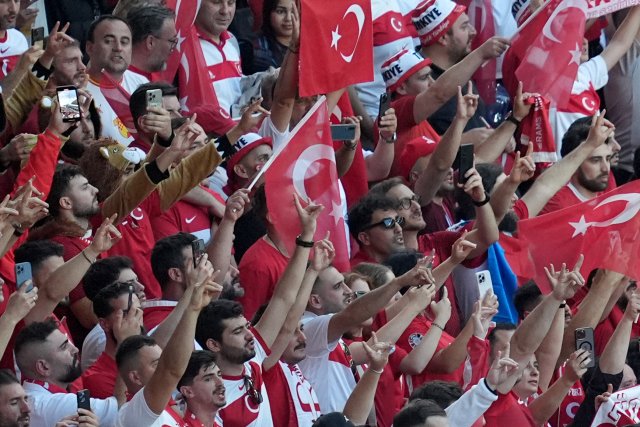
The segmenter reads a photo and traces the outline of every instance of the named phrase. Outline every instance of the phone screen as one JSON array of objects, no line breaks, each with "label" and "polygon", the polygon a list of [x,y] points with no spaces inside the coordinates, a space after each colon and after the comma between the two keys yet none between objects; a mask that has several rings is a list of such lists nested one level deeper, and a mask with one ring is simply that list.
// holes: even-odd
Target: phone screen
[{"label": "phone screen", "polygon": [[60,111],[63,117],[63,122],[70,122],[79,121],[81,117],[77,91],[75,87],[64,87],[62,88],[58,88],[57,92]]},{"label": "phone screen", "polygon": [[39,27],[31,30],[31,42],[32,46],[36,46],[40,49],[44,49],[44,27]]}]

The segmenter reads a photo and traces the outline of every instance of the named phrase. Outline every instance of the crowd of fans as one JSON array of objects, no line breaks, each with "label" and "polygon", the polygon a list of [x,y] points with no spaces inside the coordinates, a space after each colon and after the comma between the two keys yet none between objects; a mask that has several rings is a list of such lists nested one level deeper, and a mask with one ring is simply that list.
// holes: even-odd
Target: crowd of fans
[{"label": "crowd of fans", "polygon": [[[462,5],[449,0],[372,0],[374,80],[325,94],[332,122],[356,125],[355,138],[333,143],[349,235],[350,271],[340,271],[333,263],[336,253],[332,236],[316,233],[320,216],[335,208],[292,194],[279,194],[279,203],[296,207],[290,226],[302,230],[292,247],[270,217],[266,186],[254,179],[319,98],[298,95],[300,38],[314,38],[300,24],[304,8],[294,0],[195,0],[197,44],[207,67],[190,71],[210,81],[216,99],[187,107],[185,88],[159,77],[186,38],[176,28],[176,12],[161,0],[45,0],[37,12],[29,1],[0,0],[1,112],[0,301],[0,426],[36,427],[101,426],[380,426],[590,426],[598,409],[616,390],[634,387],[640,370],[640,298],[634,279],[610,270],[581,271],[582,256],[575,265],[549,265],[544,285],[514,276],[499,244],[501,236],[517,234],[519,221],[579,204],[637,178],[636,68],[640,57],[640,5],[588,22],[570,107],[549,112],[559,161],[545,164],[534,163],[532,146],[517,139],[520,124],[533,110],[525,86],[509,99],[498,70],[496,103],[481,99],[471,77],[486,62],[503,56],[525,10],[533,13],[544,1],[493,1],[496,34],[472,50],[477,32]],[[37,14],[46,15],[49,33],[45,46],[28,41]],[[462,144],[474,145],[474,167],[459,175],[455,160]],[[106,92],[116,85],[128,94],[128,120]],[[594,348],[576,348],[576,332],[588,341],[591,333]],[[55,90],[65,87],[72,104],[62,106]],[[519,281],[516,292],[497,291],[496,285]],[[389,96],[389,107],[380,111],[380,94]]]}]

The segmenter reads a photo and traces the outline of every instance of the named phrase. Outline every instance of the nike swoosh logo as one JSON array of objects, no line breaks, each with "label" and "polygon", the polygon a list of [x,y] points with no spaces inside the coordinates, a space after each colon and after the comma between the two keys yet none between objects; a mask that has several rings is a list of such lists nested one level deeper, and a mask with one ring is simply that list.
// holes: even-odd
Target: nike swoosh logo
[{"label": "nike swoosh logo", "polygon": [[0,49],[0,53],[2,54],[6,53],[9,49],[9,47],[5,48],[7,49]]},{"label": "nike swoosh logo", "polygon": [[196,217],[194,216],[190,218],[186,218],[185,221],[187,224],[191,224],[195,219]]}]

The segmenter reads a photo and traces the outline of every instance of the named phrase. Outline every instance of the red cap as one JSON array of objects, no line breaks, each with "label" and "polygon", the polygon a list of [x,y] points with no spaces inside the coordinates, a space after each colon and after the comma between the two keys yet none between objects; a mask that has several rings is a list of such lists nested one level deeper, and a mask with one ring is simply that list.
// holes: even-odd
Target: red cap
[{"label": "red cap", "polygon": [[421,136],[408,142],[403,149],[398,159],[399,167],[404,178],[408,179],[411,171],[418,159],[432,154],[437,146],[437,143],[431,139],[425,136]]}]

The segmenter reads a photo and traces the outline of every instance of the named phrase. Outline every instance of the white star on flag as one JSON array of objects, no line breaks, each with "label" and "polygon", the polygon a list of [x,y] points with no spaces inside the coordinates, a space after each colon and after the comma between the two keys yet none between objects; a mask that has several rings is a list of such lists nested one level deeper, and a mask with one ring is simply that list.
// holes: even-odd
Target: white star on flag
[{"label": "white star on flag", "polygon": [[574,63],[577,65],[580,65],[580,59],[582,52],[581,48],[577,43],[576,46],[575,50],[573,50],[569,51],[570,54],[572,58],[569,64]]},{"label": "white star on flag", "polygon": [[575,230],[572,236],[572,238],[573,238],[581,234],[585,235],[588,229],[591,225],[591,223],[590,222],[586,222],[585,216],[583,214],[578,222],[569,222],[569,226],[570,224]]},{"label": "white star on flag", "polygon": [[176,37],[177,38],[177,42],[176,47],[177,51],[182,52],[181,47],[182,43],[187,39],[184,37],[182,37],[180,31],[178,31],[178,33]]},{"label": "white star on flag", "polygon": [[335,225],[338,225],[341,218],[342,219],[343,218],[343,214],[342,203],[337,204],[332,199],[332,210],[330,214],[334,219]]},{"label": "white star on flag", "polygon": [[340,38],[342,37],[340,33],[339,32],[339,26],[337,25],[335,29],[335,30],[332,31],[332,37],[331,48],[335,48],[335,50],[339,50],[338,49],[337,45]]}]

